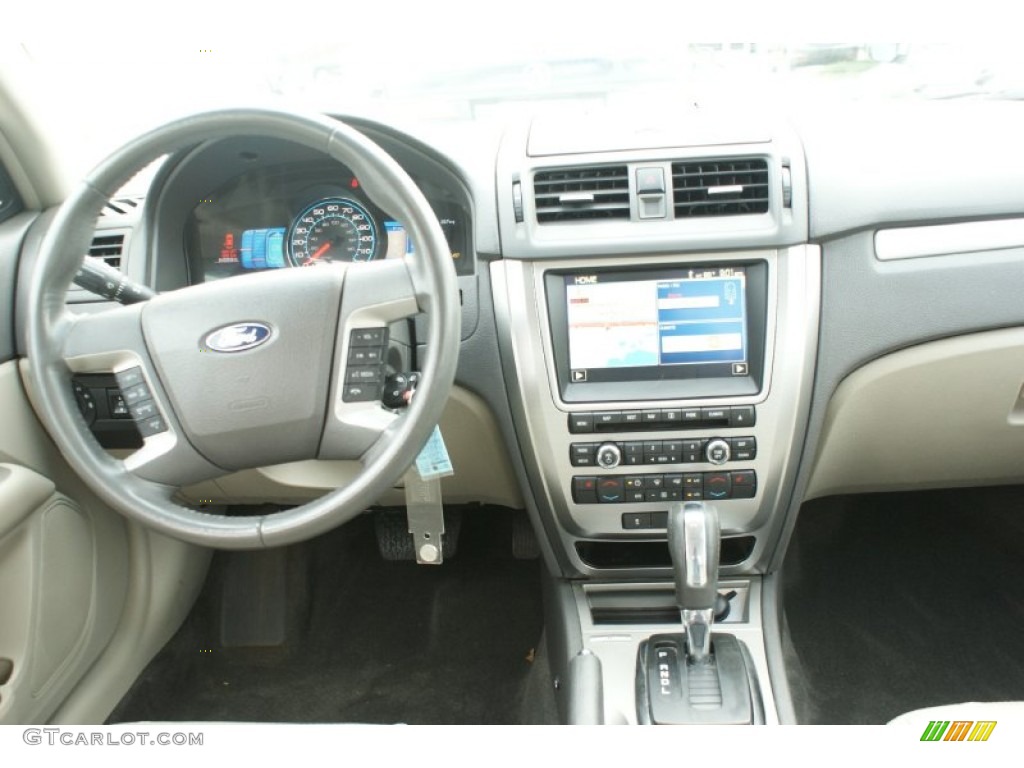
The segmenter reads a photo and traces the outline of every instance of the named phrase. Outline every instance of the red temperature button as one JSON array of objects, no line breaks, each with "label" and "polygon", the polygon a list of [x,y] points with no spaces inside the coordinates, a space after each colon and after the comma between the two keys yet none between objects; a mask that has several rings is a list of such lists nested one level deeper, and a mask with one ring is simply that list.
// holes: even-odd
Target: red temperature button
[{"label": "red temperature button", "polygon": [[732,482],[730,473],[726,472],[713,472],[704,474],[703,485],[704,499],[717,500],[728,499],[732,497]]}]

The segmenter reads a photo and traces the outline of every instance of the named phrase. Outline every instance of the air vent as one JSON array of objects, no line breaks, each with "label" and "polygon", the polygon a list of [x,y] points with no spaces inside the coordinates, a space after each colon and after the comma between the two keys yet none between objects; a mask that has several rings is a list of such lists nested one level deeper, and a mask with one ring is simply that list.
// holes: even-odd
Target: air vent
[{"label": "air vent", "polygon": [[594,166],[544,170],[534,174],[534,191],[537,219],[539,223],[564,222],[630,218],[629,187],[627,166]]},{"label": "air vent", "polygon": [[101,217],[108,217],[112,218],[121,217],[132,215],[141,204],[144,199],[140,197],[134,198],[121,198],[110,200],[106,203],[100,214]]},{"label": "air vent", "polygon": [[730,158],[677,162],[672,165],[675,218],[725,216],[766,213],[769,208],[768,162],[762,158]]},{"label": "air vent", "polygon": [[88,255],[101,259],[113,268],[120,269],[125,236],[123,232],[118,234],[99,235],[95,236],[89,249]]}]

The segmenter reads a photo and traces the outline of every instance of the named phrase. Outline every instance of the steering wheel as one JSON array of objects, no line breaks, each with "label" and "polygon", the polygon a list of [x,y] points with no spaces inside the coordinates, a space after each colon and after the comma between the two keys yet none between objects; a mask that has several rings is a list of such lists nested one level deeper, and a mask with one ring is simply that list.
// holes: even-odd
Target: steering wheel
[{"label": "steering wheel", "polygon": [[[285,545],[310,538],[353,518],[393,486],[417,456],[440,417],[454,379],[459,343],[459,303],[455,272],[441,227],[421,191],[393,159],[361,133],[333,119],[268,110],[227,110],[196,115],[160,127],[124,146],[91,172],[58,211],[41,244],[28,295],[27,348],[32,401],[40,419],[69,464],[108,506],[172,537],[215,548],[240,549]],[[312,268],[274,270],[181,289],[139,303],[89,315],[68,311],[64,295],[88,248],[101,207],[139,169],[158,157],[211,141],[240,136],[261,136],[290,141],[320,151],[353,169],[365,193],[404,224],[415,245],[414,256],[352,265],[332,264]],[[172,499],[179,487],[238,470],[312,458],[360,460],[362,469],[352,482],[302,506],[265,516],[228,517],[181,506]],[[428,315],[427,354],[416,396],[401,414],[385,409],[363,380],[367,367],[348,363],[363,357],[353,350],[385,347],[388,324],[421,312]],[[77,372],[114,372],[144,437],[143,447],[122,460],[109,456],[94,439],[74,400],[71,375]]]}]

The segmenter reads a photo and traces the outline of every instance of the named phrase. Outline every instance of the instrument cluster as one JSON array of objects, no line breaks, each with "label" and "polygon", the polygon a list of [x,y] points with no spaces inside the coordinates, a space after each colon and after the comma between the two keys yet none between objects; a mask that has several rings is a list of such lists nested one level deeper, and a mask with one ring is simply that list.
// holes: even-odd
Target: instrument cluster
[{"label": "instrument cluster", "polygon": [[[202,271],[198,281],[215,280],[256,271],[291,268],[313,268],[333,262],[363,262],[414,255],[415,246],[402,223],[375,204],[363,190],[358,179],[345,168],[326,169],[320,164],[301,163],[271,168],[258,168],[226,183],[202,198],[188,217],[186,241],[193,266]],[[472,261],[466,247],[468,218],[462,207],[444,190],[418,181],[437,216],[459,275],[472,273]]]}]

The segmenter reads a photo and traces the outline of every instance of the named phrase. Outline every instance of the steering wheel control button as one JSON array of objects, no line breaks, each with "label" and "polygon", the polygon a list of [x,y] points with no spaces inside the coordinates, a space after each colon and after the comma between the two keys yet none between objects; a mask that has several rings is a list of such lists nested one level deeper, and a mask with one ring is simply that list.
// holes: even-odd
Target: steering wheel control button
[{"label": "steering wheel control button", "polygon": [[350,346],[355,347],[383,347],[386,343],[387,328],[368,328],[366,329],[356,329],[351,332],[350,341]]},{"label": "steering wheel control button", "polygon": [[150,400],[146,400],[128,407],[131,417],[138,421],[150,418],[159,414],[154,402]]},{"label": "steering wheel control button", "polygon": [[342,396],[343,402],[368,402],[377,400],[379,395],[378,387],[361,384],[352,384],[344,387]]},{"label": "steering wheel control button", "polygon": [[353,347],[350,348],[348,362],[357,365],[377,365],[383,362],[383,349],[375,347]]},{"label": "steering wheel control button", "polygon": [[606,469],[610,469],[618,467],[621,461],[622,456],[619,448],[616,444],[610,443],[606,443],[597,448],[596,454],[596,461],[599,466]]},{"label": "steering wheel control button", "polygon": [[137,422],[137,427],[142,437],[149,437],[167,431],[167,427],[161,416],[157,415]]},{"label": "steering wheel control button", "polygon": [[130,418],[131,416],[129,409],[120,391],[116,389],[107,389],[107,396],[109,412],[112,418]]},{"label": "steering wheel control button", "polygon": [[597,478],[589,476],[583,477],[573,477],[572,486],[573,499],[578,504],[582,504],[597,503]]},{"label": "steering wheel control button", "polygon": [[721,465],[729,461],[731,457],[731,449],[729,444],[726,440],[719,438],[715,438],[709,441],[705,449],[705,457],[708,462],[715,465]]},{"label": "steering wheel control button", "polygon": [[756,476],[754,470],[741,470],[731,472],[732,492],[732,499],[754,498],[756,491]]},{"label": "steering wheel control button", "polygon": [[734,406],[730,409],[729,420],[729,427],[751,427],[755,425],[756,421],[756,412],[754,406]]},{"label": "steering wheel control button", "polygon": [[362,383],[366,384],[373,383],[381,383],[383,377],[379,366],[369,367],[361,367],[351,366],[347,369],[346,376],[347,383]]},{"label": "steering wheel control button", "polygon": [[342,396],[343,402],[370,402],[381,399],[385,381],[384,362],[388,338],[387,328],[363,328],[351,330],[349,349]]},{"label": "steering wheel control button", "polygon": [[124,401],[129,407],[141,401],[151,399],[151,395],[145,383],[141,383],[134,386],[122,390],[122,394]]},{"label": "steering wheel control button", "polygon": [[752,437],[743,437],[739,438],[734,438],[730,440],[732,453],[732,461],[748,461],[756,458],[756,439]]},{"label": "steering wheel control button", "polygon": [[134,367],[129,369],[115,373],[115,377],[119,387],[124,390],[145,382],[140,367]]},{"label": "steering wheel control button", "polygon": [[91,426],[95,422],[97,414],[97,409],[94,397],[90,390],[78,382],[73,382],[72,386],[77,403],[80,411],[87,424]]}]

